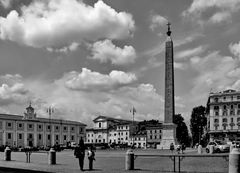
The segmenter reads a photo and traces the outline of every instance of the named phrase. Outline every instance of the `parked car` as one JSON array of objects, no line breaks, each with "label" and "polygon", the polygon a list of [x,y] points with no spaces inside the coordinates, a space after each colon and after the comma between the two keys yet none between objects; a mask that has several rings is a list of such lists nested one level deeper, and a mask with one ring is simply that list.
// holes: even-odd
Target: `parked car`
[{"label": "parked car", "polygon": [[210,151],[210,146],[213,146],[213,152],[219,153],[222,152],[229,152],[230,150],[230,145],[223,141],[217,140],[215,141],[209,142],[206,148],[206,152],[209,153]]}]

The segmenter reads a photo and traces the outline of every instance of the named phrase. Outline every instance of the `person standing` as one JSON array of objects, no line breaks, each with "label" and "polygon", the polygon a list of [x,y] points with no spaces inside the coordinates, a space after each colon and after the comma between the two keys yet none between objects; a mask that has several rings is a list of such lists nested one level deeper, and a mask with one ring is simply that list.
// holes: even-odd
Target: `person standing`
[{"label": "person standing", "polygon": [[89,160],[89,170],[93,170],[93,160],[95,160],[95,151],[94,153],[93,148],[91,145],[88,149],[87,155]]},{"label": "person standing", "polygon": [[173,154],[174,147],[174,144],[172,142],[170,145],[170,150]]},{"label": "person standing", "polygon": [[81,138],[79,143],[77,147],[75,147],[74,153],[75,157],[79,159],[79,163],[80,169],[82,172],[84,169],[83,170],[84,164],[85,151],[85,147],[83,139]]}]

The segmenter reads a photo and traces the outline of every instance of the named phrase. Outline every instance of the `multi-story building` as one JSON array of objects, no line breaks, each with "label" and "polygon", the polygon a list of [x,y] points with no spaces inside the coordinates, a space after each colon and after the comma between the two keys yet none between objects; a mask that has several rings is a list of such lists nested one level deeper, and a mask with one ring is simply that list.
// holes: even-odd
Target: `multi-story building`
[{"label": "multi-story building", "polygon": [[226,90],[226,91],[214,93],[210,93],[207,106],[208,108],[208,133],[210,136],[210,141],[217,139],[223,140],[227,141],[240,140],[240,91],[230,90]]},{"label": "multi-story building", "polygon": [[41,146],[51,146],[55,144],[67,144],[67,142],[74,142],[78,143],[81,138],[85,139],[85,129],[86,125],[82,123],[76,121],[72,121],[56,119],[39,118],[35,112],[33,106],[32,108],[31,104],[25,109],[27,110],[24,116],[18,115],[0,114],[0,145],[6,145],[14,147],[21,147],[32,146],[36,147]]},{"label": "multi-story building", "polygon": [[157,148],[155,147],[160,144],[162,135],[162,123],[157,123],[159,124],[155,124],[150,126],[146,126],[147,140],[147,147],[153,148]]},{"label": "multi-story building", "polygon": [[139,132],[135,134],[130,137],[130,140],[134,142],[134,146],[137,148],[146,148],[147,140],[147,138],[146,131],[139,131]]},{"label": "multi-story building", "polygon": [[99,116],[93,120],[94,126],[93,124],[93,128],[86,129],[86,143],[99,144],[113,144],[111,143],[120,144],[126,144],[131,145],[131,143],[130,136],[137,131],[137,123],[129,120],[118,119],[104,116]]}]

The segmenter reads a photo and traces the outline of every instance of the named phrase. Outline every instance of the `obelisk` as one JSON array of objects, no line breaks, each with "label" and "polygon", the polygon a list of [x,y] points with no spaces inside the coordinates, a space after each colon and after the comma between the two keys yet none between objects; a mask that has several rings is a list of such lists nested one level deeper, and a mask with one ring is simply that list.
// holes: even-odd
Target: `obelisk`
[{"label": "obelisk", "polygon": [[171,143],[176,144],[176,126],[173,122],[173,120],[175,112],[174,93],[174,68],[173,49],[173,42],[171,38],[171,35],[170,24],[168,21],[167,41],[166,39],[165,48],[165,94],[164,113],[164,121],[162,131],[162,135],[160,145],[157,146],[158,149],[169,149]]}]

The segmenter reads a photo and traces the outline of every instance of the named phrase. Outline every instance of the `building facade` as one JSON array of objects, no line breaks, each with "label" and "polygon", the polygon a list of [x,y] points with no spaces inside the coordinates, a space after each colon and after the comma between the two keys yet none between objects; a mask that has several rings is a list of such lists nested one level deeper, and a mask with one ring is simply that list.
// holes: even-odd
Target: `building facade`
[{"label": "building facade", "polygon": [[139,132],[130,137],[130,140],[134,142],[134,146],[137,148],[146,148],[147,140],[147,138],[146,131],[139,131]]},{"label": "building facade", "polygon": [[42,147],[51,146],[55,144],[67,144],[67,142],[76,142],[78,143],[81,138],[85,139],[85,129],[86,125],[82,123],[76,121],[72,121],[55,119],[39,118],[35,112],[33,106],[32,108],[31,103],[26,109],[24,116],[18,115],[0,114],[0,145],[7,145],[13,147],[24,147],[28,146],[35,147]]},{"label": "building facade", "polygon": [[157,125],[152,126],[148,126],[146,127],[147,141],[146,139],[147,143],[147,147],[152,148],[156,148],[157,145],[160,145],[162,136],[162,124],[160,123]]},{"label": "building facade", "polygon": [[208,126],[207,130],[210,137],[210,141],[217,140],[215,139],[223,140],[227,142],[229,141],[240,140],[240,91],[230,90],[226,90],[226,91],[214,93],[210,93],[207,106],[208,108],[208,115],[207,113],[208,121]]},{"label": "building facade", "polygon": [[99,116],[93,120],[94,126],[93,124],[93,128],[86,129],[86,143],[97,144],[113,144],[111,143],[120,144],[124,144],[131,145],[132,143],[130,136],[138,130],[136,121],[135,123],[129,120],[125,120],[119,119],[103,116]]}]

